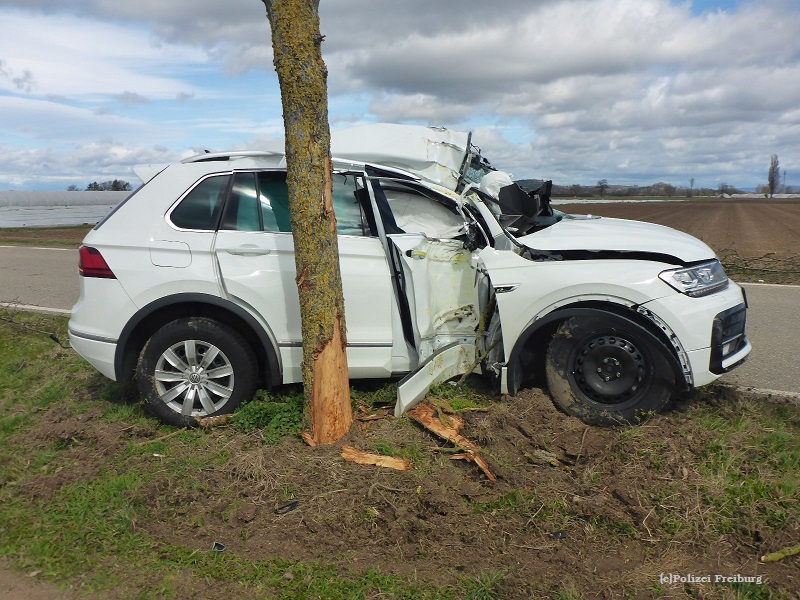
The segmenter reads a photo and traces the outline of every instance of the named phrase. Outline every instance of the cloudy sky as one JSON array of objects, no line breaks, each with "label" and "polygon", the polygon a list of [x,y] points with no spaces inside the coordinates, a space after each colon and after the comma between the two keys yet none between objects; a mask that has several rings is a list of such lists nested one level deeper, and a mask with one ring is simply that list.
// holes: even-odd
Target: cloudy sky
[{"label": "cloudy sky", "polygon": [[[473,139],[492,163],[519,178],[551,178],[557,183],[651,184],[658,181],[715,188],[722,182],[746,188],[765,183],[771,154],[778,154],[788,185],[800,185],[800,2],[794,0],[405,0],[322,0],[320,9],[324,56],[329,69],[330,119],[333,129],[377,121],[440,125],[475,132]],[[118,177],[138,184],[131,165],[176,160],[202,150],[273,148],[282,131],[280,100],[264,6],[260,0],[0,0],[0,190],[59,189]]]}]

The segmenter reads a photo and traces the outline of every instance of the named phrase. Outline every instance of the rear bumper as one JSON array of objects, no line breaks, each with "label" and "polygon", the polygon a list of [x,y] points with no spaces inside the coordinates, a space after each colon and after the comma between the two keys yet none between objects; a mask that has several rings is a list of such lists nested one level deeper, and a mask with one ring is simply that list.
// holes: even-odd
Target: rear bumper
[{"label": "rear bumper", "polygon": [[79,332],[70,327],[69,332],[69,338],[71,347],[102,374],[112,380],[116,380],[114,361],[117,345],[116,340],[111,340]]}]

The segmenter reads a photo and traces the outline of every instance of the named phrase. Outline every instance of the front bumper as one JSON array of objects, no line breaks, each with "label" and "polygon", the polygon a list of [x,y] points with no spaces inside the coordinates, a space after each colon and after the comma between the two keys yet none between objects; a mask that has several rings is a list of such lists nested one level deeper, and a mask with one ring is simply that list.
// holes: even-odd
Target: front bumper
[{"label": "front bumper", "polygon": [[731,370],[746,360],[751,348],[746,336],[746,302],[720,313],[714,319],[712,330],[711,348],[709,369],[712,373],[720,375]]},{"label": "front bumper", "polygon": [[666,323],[677,338],[688,359],[691,373],[691,386],[698,387],[713,382],[721,375],[743,363],[753,348],[746,337],[746,300],[742,288],[732,282],[727,288],[715,294],[698,298],[692,298],[683,294],[675,294],[649,302],[645,306]]}]

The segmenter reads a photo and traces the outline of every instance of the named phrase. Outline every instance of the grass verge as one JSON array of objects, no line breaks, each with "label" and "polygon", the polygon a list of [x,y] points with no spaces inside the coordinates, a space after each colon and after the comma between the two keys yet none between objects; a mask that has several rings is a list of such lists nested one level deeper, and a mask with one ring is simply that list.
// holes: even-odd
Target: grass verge
[{"label": "grass verge", "polygon": [[[343,462],[336,448],[308,449],[295,438],[302,421],[302,398],[296,393],[261,394],[242,408],[230,425],[214,430],[179,430],[159,425],[132,400],[125,387],[104,380],[71,351],[61,349],[44,335],[0,323],[0,554],[20,568],[84,593],[114,598],[236,597],[241,598],[572,598],[616,597],[792,600],[800,561],[796,557],[765,566],[757,563],[759,555],[796,544],[800,536],[800,411],[796,406],[767,404],[712,388],[638,428],[590,429],[557,413],[539,392],[503,401],[481,392],[478,384],[460,391],[444,385],[434,390],[433,401],[458,409],[467,423],[464,433],[480,442],[500,482],[489,485],[475,468],[449,460],[440,443],[405,419],[383,418],[357,423],[347,441],[359,448],[409,458],[415,470],[402,474]],[[663,584],[658,573],[763,576],[763,582]],[[365,386],[353,394],[360,406],[383,407],[395,388]],[[65,319],[17,314],[32,328],[64,334]],[[228,547],[220,553],[211,549],[215,541]]]}]

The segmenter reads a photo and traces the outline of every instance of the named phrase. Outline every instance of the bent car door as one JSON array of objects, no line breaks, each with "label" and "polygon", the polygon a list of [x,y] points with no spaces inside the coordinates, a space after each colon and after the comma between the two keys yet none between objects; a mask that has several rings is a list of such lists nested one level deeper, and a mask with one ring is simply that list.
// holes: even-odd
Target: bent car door
[{"label": "bent car door", "polygon": [[435,358],[439,361],[424,379],[426,383],[416,388],[409,398],[398,397],[398,412],[409,408],[431,384],[463,371],[474,357],[476,333],[488,295],[488,282],[478,266],[477,255],[469,247],[465,216],[454,201],[413,182],[386,178],[373,178],[371,182],[374,203],[382,221],[388,254],[394,271],[395,291],[401,312],[406,340],[416,351],[418,368],[431,364]]},{"label": "bent car door", "polygon": [[[261,315],[268,325],[277,343],[281,358],[284,383],[301,381],[302,339],[293,242],[290,228],[285,171],[235,172],[215,242],[215,252],[225,296]],[[333,178],[333,200],[336,217],[346,319],[348,366],[351,377],[386,377],[392,373],[392,288],[385,252],[379,239],[366,234],[354,191],[364,182],[358,174],[336,173]]]}]

